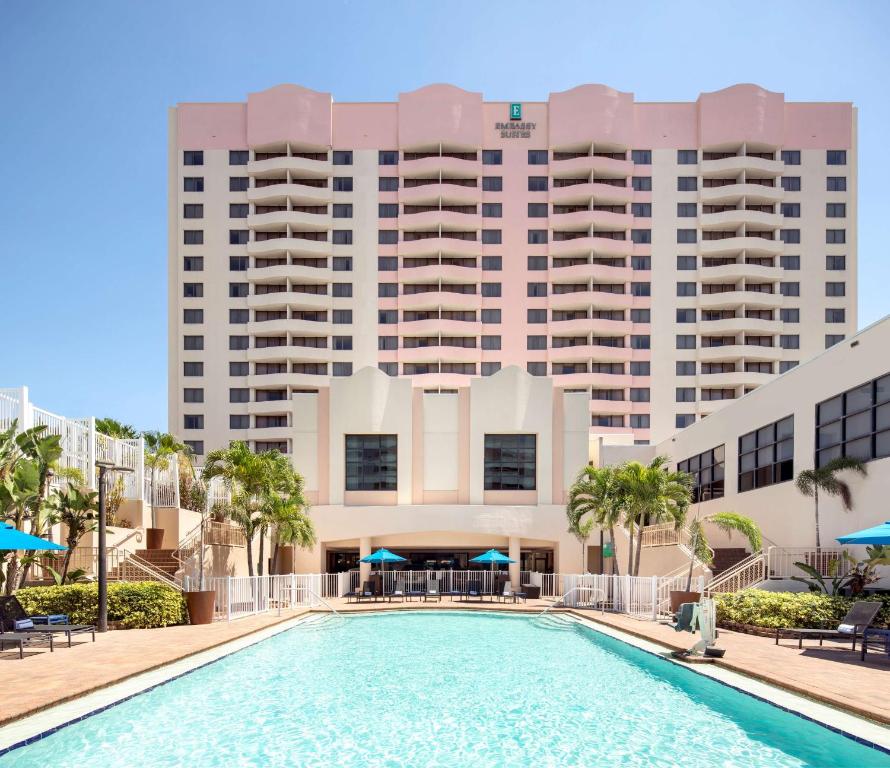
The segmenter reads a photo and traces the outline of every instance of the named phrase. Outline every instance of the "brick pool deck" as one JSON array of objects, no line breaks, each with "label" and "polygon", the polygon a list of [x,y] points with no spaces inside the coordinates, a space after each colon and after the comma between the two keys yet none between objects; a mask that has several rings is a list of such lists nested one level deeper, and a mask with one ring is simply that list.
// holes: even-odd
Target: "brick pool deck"
[{"label": "brick pool deck", "polygon": [[[0,654],[0,725],[244,636],[309,612],[302,609],[284,612],[282,616],[273,613],[205,626],[180,626],[160,629],[117,631],[98,636],[95,643],[78,638],[70,649],[60,642],[53,654],[46,649],[29,649],[22,660],[12,650]],[[726,668],[890,726],[890,659],[871,653],[864,664],[848,647],[829,641],[822,648],[812,643],[799,651],[796,641],[784,640],[777,648],[773,639],[721,630],[718,645],[726,649],[726,657],[717,664]],[[694,642],[691,634],[674,632],[670,627],[621,615],[571,609],[574,614],[664,646],[666,650],[686,649]],[[349,613],[382,610],[464,609],[539,612],[552,603],[532,599],[526,604],[451,601],[445,597],[441,602],[371,603],[347,604],[342,600],[329,600],[336,610]]]}]

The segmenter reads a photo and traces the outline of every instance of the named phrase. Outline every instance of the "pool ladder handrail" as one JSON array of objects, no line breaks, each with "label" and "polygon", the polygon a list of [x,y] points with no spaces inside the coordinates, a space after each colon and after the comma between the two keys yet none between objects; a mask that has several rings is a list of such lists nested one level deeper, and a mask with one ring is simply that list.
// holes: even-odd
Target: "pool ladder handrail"
[{"label": "pool ladder handrail", "polygon": [[582,591],[598,593],[602,596],[600,603],[601,612],[605,614],[605,604],[607,596],[603,589],[595,587],[579,585],[573,587],[559,598],[551,605],[546,608],[534,617],[536,619],[541,618],[553,609],[560,606],[564,607],[566,597],[576,591],[580,592]]},{"label": "pool ladder handrail", "polygon": [[338,617],[344,619],[345,617],[339,612],[322,597],[313,590],[308,589],[309,594],[326,607],[327,607],[329,611]]}]

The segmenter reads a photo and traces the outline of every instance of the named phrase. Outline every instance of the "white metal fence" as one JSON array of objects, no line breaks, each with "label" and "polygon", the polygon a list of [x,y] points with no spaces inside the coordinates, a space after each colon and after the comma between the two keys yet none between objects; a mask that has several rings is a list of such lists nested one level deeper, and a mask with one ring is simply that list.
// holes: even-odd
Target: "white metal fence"
[{"label": "white metal fence", "polygon": [[[231,620],[276,610],[283,610],[301,607],[316,607],[322,604],[323,592],[339,580],[339,574],[291,574],[285,575],[243,577],[213,577],[205,579],[205,589],[215,592],[214,619],[219,620]],[[198,580],[187,578],[183,585],[184,590],[198,589]]]},{"label": "white metal fence", "polygon": [[[565,575],[563,579],[565,590],[565,601],[568,606],[591,605],[638,618],[655,620],[670,613],[670,592],[675,591],[686,591],[687,577],[634,576],[601,574],[584,574],[580,575]],[[692,579],[691,591],[701,594],[706,581],[702,575]]]}]

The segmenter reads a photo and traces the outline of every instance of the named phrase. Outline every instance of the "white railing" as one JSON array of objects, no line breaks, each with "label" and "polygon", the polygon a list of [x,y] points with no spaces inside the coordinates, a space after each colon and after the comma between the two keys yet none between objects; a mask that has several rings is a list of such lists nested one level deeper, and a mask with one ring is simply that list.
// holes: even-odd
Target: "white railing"
[{"label": "white railing", "polygon": [[794,577],[810,578],[810,575],[795,565],[796,562],[801,562],[816,569],[819,574],[824,577],[844,576],[849,572],[852,566],[843,555],[845,550],[838,548],[822,548],[817,551],[815,547],[801,548],[785,548],[771,545],[767,550],[768,578],[787,579]]},{"label": "white railing", "polygon": [[[509,579],[506,571],[494,572],[490,570],[426,570],[414,571],[386,570],[383,579],[385,593],[392,592],[397,583],[401,582],[407,592],[421,592],[425,591],[429,581],[434,579],[438,581],[440,591],[444,594],[464,592],[471,586],[485,594],[491,594],[493,586],[495,593],[502,590],[503,582]],[[360,571],[349,571],[349,589],[355,590],[361,587]],[[380,571],[373,571],[370,579],[375,585],[379,583]]]},{"label": "white railing", "polygon": [[[653,620],[670,615],[670,591],[684,591],[686,587],[686,577],[671,577],[649,576],[639,577],[602,574],[564,575],[566,606],[575,607],[587,599],[586,595],[596,595],[596,601],[602,600],[603,607],[613,612],[626,614],[639,619]],[[701,593],[704,588],[704,577],[700,576],[692,579],[692,590]]]},{"label": "white railing", "polygon": [[767,556],[762,550],[758,550],[722,573],[718,574],[707,586],[707,594],[712,595],[718,593],[730,593],[753,587],[765,581],[768,577]]},{"label": "white railing", "polygon": [[670,523],[648,525],[643,527],[641,546],[646,547],[666,546],[675,545],[682,543],[687,543],[688,536],[684,539],[683,534],[688,532],[683,528],[678,528],[674,525]]},{"label": "white railing", "polygon": [[[286,575],[242,577],[212,577],[205,580],[205,587],[215,593],[214,620],[231,620],[267,612],[273,610],[292,609],[300,607],[316,607],[324,596],[321,591],[330,576],[336,582],[338,574],[292,574]],[[183,587],[187,590],[198,586],[187,578]]]},{"label": "white railing", "polygon": [[144,499],[153,506],[164,507],[179,507],[179,469],[177,457],[171,456],[167,467],[155,469],[153,474],[149,468],[145,468],[144,479]]},{"label": "white railing", "polygon": [[[125,499],[147,498],[142,494],[143,464],[143,439],[121,440],[96,432],[94,418],[71,419],[38,407],[29,401],[27,387],[15,388],[0,388],[0,430],[9,429],[15,420],[19,432],[37,426],[46,426],[45,434],[59,435],[62,454],[58,463],[61,468],[79,471],[87,487],[97,490],[97,475],[95,468],[97,460],[113,461],[116,466],[128,467],[132,472],[122,473]],[[63,485],[67,480],[62,473],[56,473],[52,482],[56,485]]]}]

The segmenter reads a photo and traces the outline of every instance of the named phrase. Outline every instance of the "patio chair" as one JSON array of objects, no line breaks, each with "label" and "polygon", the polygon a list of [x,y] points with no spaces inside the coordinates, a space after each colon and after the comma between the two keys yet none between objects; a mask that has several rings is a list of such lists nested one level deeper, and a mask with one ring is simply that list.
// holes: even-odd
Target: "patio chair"
[{"label": "patio chair", "polygon": [[369,581],[363,583],[361,590],[360,589],[355,595],[356,602],[360,602],[365,599],[374,601],[375,597],[375,591],[373,583]]},{"label": "patio chair", "polygon": [[405,584],[403,579],[397,580],[393,590],[386,594],[387,599],[391,602],[394,596],[395,597],[399,598],[402,603],[406,597]]},{"label": "patio chair", "polygon": [[869,650],[873,650],[885,653],[890,660],[890,630],[886,629],[865,629],[862,637],[860,659],[864,661]]},{"label": "patio chair", "polygon": [[873,602],[859,601],[852,606],[836,629],[800,628],[776,628],[775,642],[778,646],[780,637],[787,636],[799,639],[799,648],[802,648],[803,639],[807,637],[818,638],[821,647],[824,639],[852,640],[852,651],[856,649],[857,640],[872,623],[883,606],[882,602]]},{"label": "patio chair", "polygon": [[423,587],[416,583],[416,580],[412,579],[412,585],[407,591],[407,596],[408,600],[414,597],[418,598],[418,600],[425,598],[426,591]]},{"label": "patio chair", "polygon": [[426,591],[423,594],[423,598],[424,602],[429,599],[435,598],[437,602],[441,602],[441,593],[439,589],[439,584],[437,579],[428,579]]},{"label": "patio chair", "polygon": [[480,601],[484,600],[484,596],[480,582],[468,582],[467,587],[463,594],[463,598],[466,600],[474,599]]},{"label": "patio chair", "polygon": [[[32,633],[20,632],[4,632],[0,634],[0,652],[5,651],[7,646],[18,647],[19,653],[19,659],[23,658],[24,652],[24,646],[33,642],[38,639],[36,635]],[[43,636],[48,639],[49,643],[50,652],[54,651],[53,633],[48,633]]]},{"label": "patio chair", "polygon": [[[0,632],[26,633],[34,635],[40,634],[45,635],[65,634],[69,648],[72,643],[73,634],[90,633],[94,643],[96,630],[95,625],[80,625],[67,623],[68,617],[63,615],[43,616],[28,616],[18,599],[14,595],[0,598]],[[64,622],[59,620],[64,617]]]},{"label": "patio chair", "polygon": [[513,590],[512,586],[510,581],[505,581],[503,587],[503,591],[499,596],[505,603],[507,599],[511,599],[515,603],[520,598],[524,603],[526,600],[526,596],[525,592]]}]

